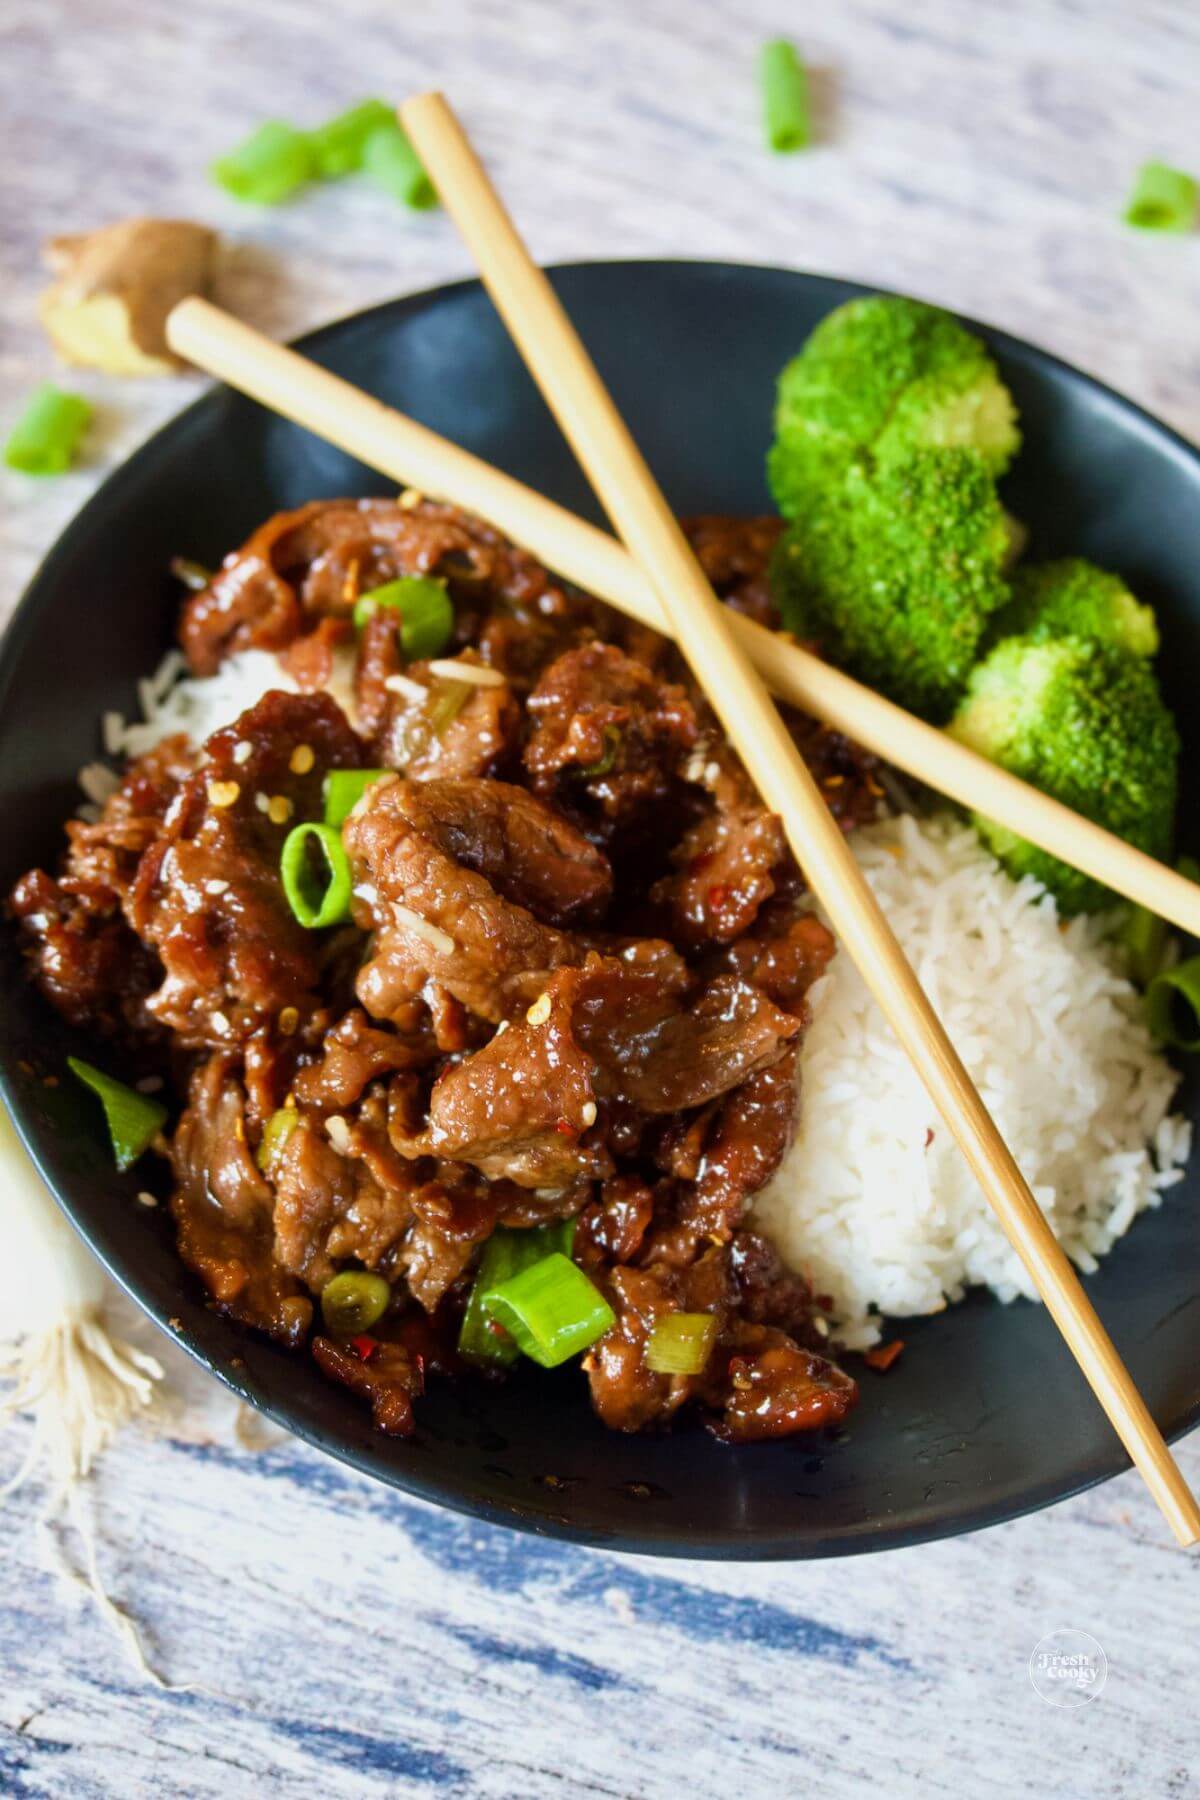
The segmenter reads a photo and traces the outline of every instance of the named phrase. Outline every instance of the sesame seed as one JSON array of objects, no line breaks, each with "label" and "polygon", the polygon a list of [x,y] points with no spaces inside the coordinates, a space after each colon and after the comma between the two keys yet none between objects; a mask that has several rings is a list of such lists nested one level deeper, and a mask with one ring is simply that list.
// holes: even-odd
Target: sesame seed
[{"label": "sesame seed", "polygon": [[497,1026],[494,1036],[497,1037],[504,1034],[509,1028],[510,1021],[506,1019],[502,1019]]},{"label": "sesame seed", "polygon": [[551,1011],[551,1001],[548,994],[542,993],[529,1008],[526,1014],[527,1022],[532,1026],[539,1026],[549,1019]]},{"label": "sesame seed", "polygon": [[230,884],[227,880],[215,878],[206,881],[204,885],[205,893],[213,897],[218,897],[226,892],[229,888]]},{"label": "sesame seed", "polygon": [[288,797],[281,795],[275,795],[268,801],[267,812],[268,816],[272,823],[279,825],[286,823],[291,816],[293,809],[293,803]]},{"label": "sesame seed", "polygon": [[209,781],[207,785],[207,795],[210,802],[215,808],[226,808],[232,806],[238,799],[241,793],[240,784],[235,781]]},{"label": "sesame seed", "polygon": [[216,1009],[210,1015],[210,1023],[213,1030],[223,1034],[230,1031],[230,1022],[226,1014]]},{"label": "sesame seed", "polygon": [[311,746],[305,742],[296,746],[292,753],[289,764],[290,770],[297,774],[305,774],[313,768],[315,760],[315,754]]},{"label": "sesame seed", "polygon": [[410,487],[402,490],[398,497],[398,506],[404,510],[413,510],[422,504],[424,496],[420,491]]},{"label": "sesame seed", "polygon": [[157,1197],[148,1191],[139,1191],[136,1197],[139,1204],[149,1209],[157,1208],[158,1203]]},{"label": "sesame seed", "polygon": [[287,1006],[281,1010],[278,1020],[279,1028],[283,1035],[290,1035],[294,1033],[299,1023],[299,1010],[293,1006]]},{"label": "sesame seed", "polygon": [[335,1114],[330,1116],[325,1123],[330,1141],[337,1152],[343,1155],[348,1154],[350,1147],[350,1128],[344,1117]]},{"label": "sesame seed", "polygon": [[581,1113],[582,1122],[585,1127],[589,1127],[595,1123],[597,1115],[597,1106],[595,1102],[588,1100],[583,1107]]},{"label": "sesame seed", "polygon": [[720,777],[720,765],[715,761],[709,761],[704,768],[704,780],[706,785],[710,787],[714,786]]},{"label": "sesame seed", "polygon": [[828,1338],[830,1332],[830,1328],[827,1322],[823,1317],[815,1316],[812,1322],[815,1329],[822,1338]]},{"label": "sesame seed", "polygon": [[268,796],[263,792],[260,791],[255,794],[254,799],[255,805],[258,810],[263,813],[267,813],[270,804]]},{"label": "sesame seed", "polygon": [[253,745],[249,740],[241,739],[235,744],[232,754],[232,759],[236,765],[243,765],[249,760],[253,752]]}]

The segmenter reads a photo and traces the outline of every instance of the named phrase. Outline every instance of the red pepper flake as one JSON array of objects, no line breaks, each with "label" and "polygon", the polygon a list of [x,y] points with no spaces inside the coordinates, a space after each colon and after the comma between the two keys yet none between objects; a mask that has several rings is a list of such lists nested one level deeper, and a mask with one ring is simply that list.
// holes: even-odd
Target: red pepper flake
[{"label": "red pepper flake", "polygon": [[928,1127],[926,1133],[924,1144],[926,1150],[931,1146],[934,1140],[935,1133],[932,1127]]},{"label": "red pepper flake", "polygon": [[718,884],[709,889],[707,899],[709,907],[715,911],[721,909],[727,904],[730,897],[730,891],[728,885]]},{"label": "red pepper flake", "polygon": [[361,1361],[367,1362],[375,1355],[379,1347],[378,1341],[366,1334],[362,1334],[350,1339],[351,1345]]},{"label": "red pepper flake", "polygon": [[887,1344],[875,1347],[864,1352],[864,1361],[872,1368],[883,1373],[890,1368],[900,1355],[904,1348],[904,1340],[896,1339]]},{"label": "red pepper flake", "polygon": [[572,1137],[576,1135],[576,1129],[569,1119],[561,1118],[556,1121],[554,1129],[558,1134],[568,1137]]}]

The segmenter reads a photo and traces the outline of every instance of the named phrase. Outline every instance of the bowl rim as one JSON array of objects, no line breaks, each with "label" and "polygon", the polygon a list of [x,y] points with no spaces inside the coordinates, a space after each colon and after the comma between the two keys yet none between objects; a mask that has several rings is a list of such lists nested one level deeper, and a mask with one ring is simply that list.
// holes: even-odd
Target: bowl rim
[{"label": "bowl rim", "polygon": [[[661,1557],[759,1562],[820,1560],[879,1552],[947,1539],[1027,1516],[1094,1488],[1133,1466],[1114,1433],[1101,1467],[1065,1484],[1049,1477],[1006,1499],[980,1498],[949,1514],[894,1520],[884,1513],[840,1531],[798,1539],[794,1532],[748,1538],[705,1530],[656,1529],[652,1515],[642,1514],[635,1529],[597,1529],[548,1513],[529,1500],[504,1504],[465,1493],[414,1464],[382,1469],[367,1450],[305,1420],[220,1361],[146,1292],[136,1270],[114,1266],[47,1169],[25,1122],[23,1095],[8,1064],[0,1064],[0,1095],[27,1154],[60,1210],[116,1284],[157,1328],[244,1403],[265,1415],[294,1438],[388,1488],[485,1523],[596,1548]],[[34,568],[0,641],[0,709],[6,705],[26,639],[35,626],[43,588],[92,522],[155,457],[162,440],[237,391],[216,380],[161,424],[99,483],[69,520]],[[946,308],[1016,362],[1057,372],[1102,399],[1160,451],[1166,450],[1200,482],[1200,449],[1145,407],[1067,359],[967,314]],[[774,264],[699,258],[650,256],[577,259],[545,265],[550,278],[603,271],[663,269],[731,274],[754,273],[796,280],[828,293],[830,305],[876,293],[895,298],[898,291],[870,283]],[[483,292],[479,278],[464,277],[377,302],[287,340],[291,348],[312,356],[350,328],[429,309],[463,294]],[[1200,1397],[1171,1422],[1165,1436],[1174,1444],[1200,1422]]]}]

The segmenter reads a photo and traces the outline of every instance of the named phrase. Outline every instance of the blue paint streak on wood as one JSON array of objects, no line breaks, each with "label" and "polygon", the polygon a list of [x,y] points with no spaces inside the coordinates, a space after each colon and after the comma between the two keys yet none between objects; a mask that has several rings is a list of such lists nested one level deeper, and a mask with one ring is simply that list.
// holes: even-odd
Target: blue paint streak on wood
[{"label": "blue paint streak on wood", "polygon": [[542,1645],[522,1643],[443,1620],[443,1632],[490,1661],[525,1664],[548,1676],[565,1678],[583,1689],[594,1692],[619,1690],[646,1693],[642,1684],[630,1680],[620,1673],[581,1656]]},{"label": "blue paint streak on wood", "polygon": [[435,1787],[447,1787],[468,1782],[470,1771],[442,1752],[431,1750],[406,1739],[388,1739],[303,1718],[275,1718],[273,1723],[289,1742],[305,1746],[321,1757],[360,1773],[375,1773],[398,1779],[402,1778]]},{"label": "blue paint streak on wood", "polygon": [[[542,1579],[555,1579],[561,1599],[596,1604],[612,1586],[620,1586],[641,1619],[676,1630],[695,1643],[737,1643],[851,1667],[868,1658],[901,1674],[916,1674],[915,1666],[872,1634],[847,1632],[769,1601],[715,1591],[588,1550],[425,1508],[387,1488],[370,1489],[376,1512],[393,1519],[424,1554],[442,1570],[483,1581],[490,1587],[520,1591]],[[263,1471],[334,1503],[363,1493],[360,1479],[335,1463],[288,1444],[270,1455]],[[224,1461],[245,1468],[241,1455],[218,1446],[178,1445],[180,1451],[203,1459]]]}]

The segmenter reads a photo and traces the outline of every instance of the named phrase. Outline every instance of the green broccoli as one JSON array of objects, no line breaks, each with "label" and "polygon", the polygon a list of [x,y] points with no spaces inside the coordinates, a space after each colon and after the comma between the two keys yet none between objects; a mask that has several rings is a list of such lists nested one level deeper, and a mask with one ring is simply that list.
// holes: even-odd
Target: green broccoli
[{"label": "green broccoli", "polygon": [[1009,636],[1026,636],[1041,643],[1067,636],[1083,637],[1146,658],[1153,657],[1159,649],[1159,635],[1153,609],[1138,602],[1120,578],[1080,558],[1068,558],[1044,564],[1023,566],[1012,575],[1013,600],[993,621],[990,636],[994,642]]},{"label": "green broccoli", "polygon": [[[1044,643],[1028,636],[1003,640],[974,671],[948,733],[1148,853],[1161,857],[1169,853],[1176,797],[1179,738],[1148,662],[1107,645],[1072,636]],[[1013,877],[1032,874],[1055,895],[1063,912],[1093,911],[1112,898],[1099,884],[991,820],[975,816],[976,828]]]},{"label": "green broccoli", "polygon": [[827,491],[781,538],[772,566],[772,588],[785,625],[799,637],[816,639],[831,659],[908,708],[939,723],[947,718],[962,692],[989,618],[1009,599],[1003,574],[1011,533],[983,458],[970,451],[927,448],[853,463],[841,485]]},{"label": "green broccoli", "polygon": [[768,477],[779,508],[787,517],[803,513],[822,486],[841,479],[859,452],[891,453],[923,447],[976,449],[997,476],[1007,467],[1020,442],[1014,405],[984,344],[950,315],[914,300],[880,295],[852,301],[826,316],[779,378],[775,442],[768,459]]}]

